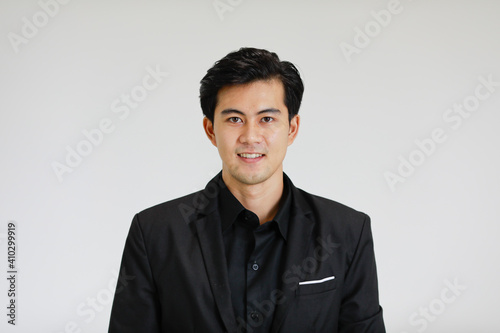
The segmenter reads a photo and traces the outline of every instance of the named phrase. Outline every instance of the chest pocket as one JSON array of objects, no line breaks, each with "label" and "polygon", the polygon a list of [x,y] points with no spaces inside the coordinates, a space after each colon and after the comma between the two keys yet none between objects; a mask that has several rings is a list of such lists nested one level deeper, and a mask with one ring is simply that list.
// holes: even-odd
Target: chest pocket
[{"label": "chest pocket", "polygon": [[300,297],[309,295],[314,296],[312,295],[320,296],[319,294],[327,293],[333,291],[337,288],[337,282],[334,278],[324,281],[319,280],[313,281],[306,281],[300,282],[296,291],[296,295]]},{"label": "chest pocket", "polygon": [[321,333],[324,332],[337,332],[338,320],[338,314],[340,303],[340,295],[337,289],[338,280],[333,279],[322,282],[315,282],[320,280],[315,280],[314,283],[307,283],[311,281],[304,281],[300,283],[295,291],[296,295],[294,303],[287,317],[286,322],[280,332]]}]

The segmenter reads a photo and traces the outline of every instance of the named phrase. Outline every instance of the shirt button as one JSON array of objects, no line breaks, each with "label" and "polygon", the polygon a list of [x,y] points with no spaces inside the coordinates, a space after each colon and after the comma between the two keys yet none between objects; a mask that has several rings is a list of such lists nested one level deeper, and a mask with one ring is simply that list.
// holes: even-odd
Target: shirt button
[{"label": "shirt button", "polygon": [[255,272],[256,271],[259,269],[259,265],[256,263],[255,262],[252,266],[252,268]]},{"label": "shirt button", "polygon": [[259,314],[256,312],[252,312],[250,315],[251,319],[254,319],[252,320],[257,321],[259,318]]}]

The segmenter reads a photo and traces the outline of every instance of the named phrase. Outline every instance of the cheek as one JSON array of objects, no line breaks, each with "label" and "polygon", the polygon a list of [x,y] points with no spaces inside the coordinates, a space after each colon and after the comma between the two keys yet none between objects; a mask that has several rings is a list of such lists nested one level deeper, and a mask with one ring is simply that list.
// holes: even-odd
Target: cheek
[{"label": "cheek", "polygon": [[224,133],[216,133],[217,146],[221,154],[229,154],[231,149],[231,135],[226,132],[222,132]]},{"label": "cheek", "polygon": [[288,145],[288,133],[286,130],[282,129],[283,130],[273,132],[268,135],[267,138],[268,145],[272,148],[279,150],[285,149]]}]

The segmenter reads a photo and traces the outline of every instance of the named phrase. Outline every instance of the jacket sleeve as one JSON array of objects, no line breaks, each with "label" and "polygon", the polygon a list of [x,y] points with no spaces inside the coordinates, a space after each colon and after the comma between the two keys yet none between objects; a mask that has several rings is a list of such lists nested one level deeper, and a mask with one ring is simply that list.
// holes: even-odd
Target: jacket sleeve
[{"label": "jacket sleeve", "polygon": [[161,332],[160,313],[160,306],[144,240],[142,231],[138,215],[136,215],[132,222],[126,242],[122,259],[119,277],[112,307],[109,328],[109,333],[136,333],[140,332],[157,333]]},{"label": "jacket sleeve", "polygon": [[373,241],[369,217],[366,215],[360,231],[357,243],[354,248],[352,258],[345,277],[345,284],[343,289],[339,320],[339,333],[381,333],[385,332],[385,328],[382,313],[382,309],[379,304],[377,273],[373,245]]}]

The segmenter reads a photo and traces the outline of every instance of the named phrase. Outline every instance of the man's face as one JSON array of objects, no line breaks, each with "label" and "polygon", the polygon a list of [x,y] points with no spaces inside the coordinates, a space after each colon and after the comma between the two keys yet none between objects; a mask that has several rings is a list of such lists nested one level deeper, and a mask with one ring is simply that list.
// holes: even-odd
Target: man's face
[{"label": "man's face", "polygon": [[262,183],[273,177],[282,177],[282,164],[287,148],[294,140],[298,132],[299,122],[299,117],[295,116],[289,124],[288,115],[288,110],[284,103],[284,88],[282,82],[277,79],[266,81],[256,81],[246,84],[223,87],[218,94],[218,101],[214,114],[214,123],[205,118],[204,123],[205,130],[212,143],[217,147],[223,163],[223,174],[225,181],[234,182],[241,184],[252,185]]}]

